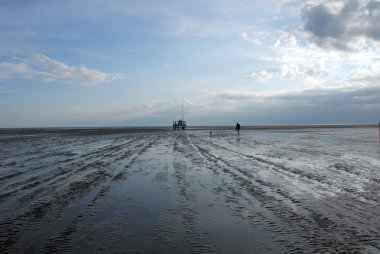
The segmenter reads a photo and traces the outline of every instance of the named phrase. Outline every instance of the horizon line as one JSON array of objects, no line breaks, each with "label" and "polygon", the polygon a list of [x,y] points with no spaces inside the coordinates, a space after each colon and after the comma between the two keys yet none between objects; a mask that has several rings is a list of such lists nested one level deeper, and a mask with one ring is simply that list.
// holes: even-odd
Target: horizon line
[{"label": "horizon line", "polygon": [[[72,130],[100,129],[143,129],[147,130],[152,129],[172,129],[172,126],[168,125],[138,125],[132,126],[82,126],[78,127],[70,126],[59,126],[51,127],[53,126],[29,127],[0,127],[0,130],[29,130],[46,129],[57,130],[61,129]],[[380,122],[378,123],[349,124],[281,124],[259,125],[241,125],[243,129],[270,129],[293,128],[335,128],[374,127],[380,126]],[[231,128],[234,127],[234,124],[230,125],[191,125],[187,126],[187,130],[197,130],[214,128],[217,129]]]}]

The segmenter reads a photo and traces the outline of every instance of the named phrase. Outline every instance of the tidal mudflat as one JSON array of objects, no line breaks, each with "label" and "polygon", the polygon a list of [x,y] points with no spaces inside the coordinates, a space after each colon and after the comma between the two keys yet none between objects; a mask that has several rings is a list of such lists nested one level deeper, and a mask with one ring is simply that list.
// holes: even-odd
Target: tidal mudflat
[{"label": "tidal mudflat", "polygon": [[210,136],[209,130],[170,131],[166,130],[116,131],[40,130],[42,131],[12,130],[0,132],[0,253],[40,253],[48,252],[89,253],[380,253],[380,145],[377,128],[316,128],[312,129],[243,130],[239,136],[232,130],[214,130]]}]

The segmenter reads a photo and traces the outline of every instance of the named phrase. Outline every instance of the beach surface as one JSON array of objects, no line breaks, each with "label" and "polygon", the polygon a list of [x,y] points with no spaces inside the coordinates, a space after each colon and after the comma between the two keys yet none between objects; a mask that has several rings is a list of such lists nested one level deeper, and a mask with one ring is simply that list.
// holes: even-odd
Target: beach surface
[{"label": "beach surface", "polygon": [[172,131],[168,130],[110,130],[106,131],[86,130],[9,130],[0,132],[0,253],[181,253],[380,253],[380,148],[378,128],[315,128],[244,130],[239,135],[231,129],[203,130]]}]

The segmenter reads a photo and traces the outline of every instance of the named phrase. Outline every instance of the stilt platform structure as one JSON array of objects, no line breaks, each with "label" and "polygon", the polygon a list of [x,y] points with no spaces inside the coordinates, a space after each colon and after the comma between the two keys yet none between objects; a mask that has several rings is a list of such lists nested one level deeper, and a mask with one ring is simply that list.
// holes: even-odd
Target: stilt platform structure
[{"label": "stilt platform structure", "polygon": [[173,121],[173,130],[185,130],[186,128],[186,121],[184,120],[183,111],[183,103],[182,105],[182,119],[180,119],[177,121]]},{"label": "stilt platform structure", "polygon": [[177,121],[173,121],[173,130],[181,130],[179,129],[185,130],[186,128],[186,121],[180,119]]}]

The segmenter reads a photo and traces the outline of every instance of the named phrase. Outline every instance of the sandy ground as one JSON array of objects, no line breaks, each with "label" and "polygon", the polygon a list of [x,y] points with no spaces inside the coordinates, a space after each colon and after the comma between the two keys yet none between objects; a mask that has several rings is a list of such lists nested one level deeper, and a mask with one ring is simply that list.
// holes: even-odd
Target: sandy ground
[{"label": "sandy ground", "polygon": [[46,131],[30,133],[5,132],[0,134],[0,253],[33,253],[48,252],[89,253],[380,253],[380,146],[377,128],[338,129],[318,129],[299,130],[243,130],[239,137],[231,130],[217,130],[210,136],[208,131],[150,131],[109,133],[105,135],[89,133]]}]

